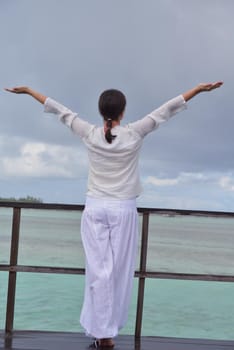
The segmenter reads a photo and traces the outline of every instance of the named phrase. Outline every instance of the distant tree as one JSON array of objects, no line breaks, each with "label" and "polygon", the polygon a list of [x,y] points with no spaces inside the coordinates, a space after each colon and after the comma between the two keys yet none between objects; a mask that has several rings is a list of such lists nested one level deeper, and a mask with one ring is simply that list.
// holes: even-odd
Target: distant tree
[{"label": "distant tree", "polygon": [[24,202],[43,203],[42,199],[27,195],[27,197],[21,197],[17,199],[18,198],[12,197],[6,198],[0,197],[0,201],[20,202]]}]

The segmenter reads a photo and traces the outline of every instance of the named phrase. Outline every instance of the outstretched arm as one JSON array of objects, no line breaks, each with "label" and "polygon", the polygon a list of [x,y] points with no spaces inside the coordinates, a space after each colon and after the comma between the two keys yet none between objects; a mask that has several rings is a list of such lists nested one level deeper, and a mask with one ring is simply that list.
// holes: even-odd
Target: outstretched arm
[{"label": "outstretched arm", "polygon": [[202,92],[210,91],[220,87],[223,83],[224,82],[219,81],[218,82],[212,83],[202,83],[198,85],[192,89],[187,91],[188,92],[183,93],[182,95],[185,101],[187,101],[189,100],[198,94]]},{"label": "outstretched arm", "polygon": [[165,103],[160,107],[150,113],[145,117],[133,123],[131,123],[131,127],[139,134],[143,137],[158,127],[162,123],[166,121],[174,115],[179,112],[186,108],[186,102],[201,92],[210,91],[220,87],[224,82],[219,81],[214,83],[204,83],[200,84],[184,93],[172,99]]},{"label": "outstretched arm", "polygon": [[78,117],[77,114],[72,111],[58,102],[32,89],[24,86],[9,88],[5,88],[5,90],[12,93],[21,94],[27,94],[31,96],[39,102],[44,105],[45,113],[52,113],[58,116],[59,120],[70,128],[71,128],[74,133],[78,135],[82,138],[87,136],[93,126],[89,123]]},{"label": "outstretched arm", "polygon": [[27,94],[31,96],[37,100],[39,102],[43,104],[44,104],[47,98],[48,97],[28,87],[22,86],[23,87],[6,88],[4,89],[7,91],[12,93],[21,94]]}]

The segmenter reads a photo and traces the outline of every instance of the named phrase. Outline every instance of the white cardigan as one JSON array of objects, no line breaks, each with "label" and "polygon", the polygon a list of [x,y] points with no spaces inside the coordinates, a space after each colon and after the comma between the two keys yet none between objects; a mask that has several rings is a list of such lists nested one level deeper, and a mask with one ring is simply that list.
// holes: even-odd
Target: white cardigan
[{"label": "white cardigan", "polygon": [[166,121],[172,116],[186,108],[186,103],[182,95],[180,95],[167,102],[143,118],[137,121],[124,126],[117,126],[112,129],[112,134],[117,136],[110,145],[106,140],[103,127],[98,127],[87,122],[82,119],[75,113],[59,103],[48,97],[45,102],[45,112],[56,114],[62,122],[72,129],[72,131],[80,137],[86,146],[88,151],[89,163],[88,190],[86,195],[98,198],[103,198],[123,200],[135,198],[141,194],[141,187],[138,166],[139,153],[144,137],[150,132],[157,128],[162,122]]}]

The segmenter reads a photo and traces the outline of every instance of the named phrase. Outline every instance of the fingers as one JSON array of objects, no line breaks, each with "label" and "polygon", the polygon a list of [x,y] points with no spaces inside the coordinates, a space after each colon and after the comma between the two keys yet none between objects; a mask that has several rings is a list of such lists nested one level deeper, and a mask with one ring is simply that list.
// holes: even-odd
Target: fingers
[{"label": "fingers", "polygon": [[211,84],[210,84],[205,88],[209,91],[213,90],[217,88],[218,88],[223,85],[223,82],[216,82]]},{"label": "fingers", "polygon": [[13,88],[4,88],[5,91],[11,92],[15,92]]},{"label": "fingers", "polygon": [[213,88],[217,88],[223,85],[223,82],[221,81],[217,81],[219,82],[213,83]]},{"label": "fingers", "polygon": [[3,90],[13,93],[21,94],[20,93],[24,94],[22,93],[27,93],[27,87],[23,86],[19,86],[21,87],[6,88]]},{"label": "fingers", "polygon": [[13,93],[19,93],[18,88],[6,88],[3,90]]}]

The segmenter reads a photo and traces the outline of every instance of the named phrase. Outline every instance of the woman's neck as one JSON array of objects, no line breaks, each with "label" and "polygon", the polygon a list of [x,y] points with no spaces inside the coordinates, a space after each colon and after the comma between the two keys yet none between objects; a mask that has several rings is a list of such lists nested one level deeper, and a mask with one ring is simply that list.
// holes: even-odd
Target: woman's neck
[{"label": "woman's neck", "polygon": [[[118,125],[120,125],[120,120],[115,120],[113,121],[112,122],[112,128],[113,128]],[[104,125],[106,125],[107,121],[106,122],[105,120]]]}]

